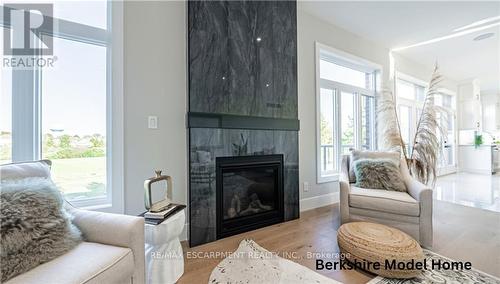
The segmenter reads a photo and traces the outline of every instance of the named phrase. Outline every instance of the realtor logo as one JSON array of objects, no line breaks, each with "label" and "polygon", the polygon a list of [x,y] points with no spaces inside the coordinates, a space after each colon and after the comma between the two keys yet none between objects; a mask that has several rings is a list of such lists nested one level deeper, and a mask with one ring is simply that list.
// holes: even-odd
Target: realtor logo
[{"label": "realtor logo", "polygon": [[53,11],[53,4],[26,4],[5,4],[3,8],[3,15],[4,21],[10,25],[10,29],[4,29],[4,55],[53,55],[53,44],[52,37],[46,36],[42,38],[42,34],[52,34],[53,30],[53,23],[52,19]]}]

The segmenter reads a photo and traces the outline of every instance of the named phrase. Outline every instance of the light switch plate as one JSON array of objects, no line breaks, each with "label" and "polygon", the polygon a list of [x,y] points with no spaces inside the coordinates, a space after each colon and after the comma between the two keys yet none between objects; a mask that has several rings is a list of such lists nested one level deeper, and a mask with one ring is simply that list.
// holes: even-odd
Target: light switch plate
[{"label": "light switch plate", "polygon": [[308,192],[310,188],[309,187],[309,183],[308,182],[304,182],[303,185],[303,190],[304,192]]},{"label": "light switch plate", "polygon": [[158,127],[158,117],[156,116],[148,116],[148,128],[151,129],[157,129]]}]

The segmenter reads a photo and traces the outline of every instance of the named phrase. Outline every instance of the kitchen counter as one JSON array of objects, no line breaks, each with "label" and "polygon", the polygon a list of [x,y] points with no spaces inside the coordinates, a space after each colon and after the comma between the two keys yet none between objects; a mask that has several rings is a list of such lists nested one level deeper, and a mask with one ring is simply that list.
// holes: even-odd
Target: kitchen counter
[{"label": "kitchen counter", "polygon": [[477,147],[474,145],[459,145],[458,150],[458,167],[460,171],[467,172],[487,174],[492,174],[496,172],[500,166],[500,158],[498,154],[498,149],[497,145],[482,145]]}]

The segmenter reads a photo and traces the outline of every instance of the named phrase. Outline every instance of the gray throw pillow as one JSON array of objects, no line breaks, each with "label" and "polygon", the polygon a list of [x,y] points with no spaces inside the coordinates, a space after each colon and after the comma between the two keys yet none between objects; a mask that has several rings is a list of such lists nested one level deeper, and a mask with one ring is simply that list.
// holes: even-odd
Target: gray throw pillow
[{"label": "gray throw pillow", "polygon": [[353,165],[356,160],[363,159],[387,159],[392,160],[399,168],[401,154],[398,152],[388,152],[374,151],[370,151],[352,150],[350,155],[349,176],[349,183],[356,183],[356,178]]},{"label": "gray throw pillow", "polygon": [[355,161],[353,165],[356,178],[356,186],[358,187],[370,189],[383,189],[393,191],[397,191],[406,192],[406,188],[398,165],[396,165],[391,159],[362,159]]},{"label": "gray throw pillow", "polygon": [[46,178],[27,178],[18,180],[9,180],[1,183],[0,233],[1,237],[0,252],[1,268],[1,282],[32,269],[41,264],[56,258],[74,248],[81,240],[81,232],[72,224],[69,216],[63,207],[63,198],[51,180]]}]

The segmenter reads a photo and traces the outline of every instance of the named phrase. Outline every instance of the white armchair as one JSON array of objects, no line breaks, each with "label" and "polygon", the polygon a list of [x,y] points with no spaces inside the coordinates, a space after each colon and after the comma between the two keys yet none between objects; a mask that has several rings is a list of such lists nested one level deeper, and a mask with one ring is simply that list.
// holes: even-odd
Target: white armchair
[{"label": "white armchair", "polygon": [[432,189],[411,177],[404,159],[400,162],[400,169],[408,192],[401,192],[359,188],[349,181],[350,155],[344,155],[342,160],[340,182],[340,206],[341,224],[356,221],[365,221],[379,223],[394,227],[399,229],[413,237],[424,247],[432,247],[433,234],[432,219]]},{"label": "white armchair", "polygon": [[[84,241],[67,253],[34,268],[7,281],[6,284],[65,283],[122,283],[141,284],[145,283],[144,219],[139,217],[90,211],[77,209],[67,203],[66,208],[74,217],[73,222],[82,232]],[[0,174],[1,180],[35,177],[50,178],[50,161],[30,162],[4,165],[0,166]]]}]

